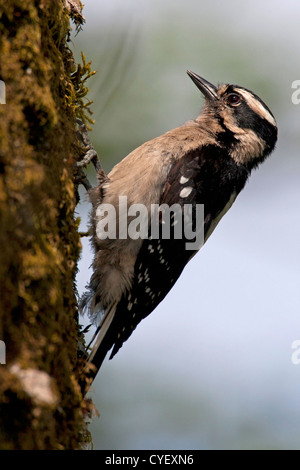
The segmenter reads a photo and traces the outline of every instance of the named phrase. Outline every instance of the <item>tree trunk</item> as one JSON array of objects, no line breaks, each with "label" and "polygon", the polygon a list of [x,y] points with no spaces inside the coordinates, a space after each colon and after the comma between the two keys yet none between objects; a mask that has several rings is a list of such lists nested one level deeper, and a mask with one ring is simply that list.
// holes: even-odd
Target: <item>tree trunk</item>
[{"label": "tree trunk", "polygon": [[80,16],[70,3],[59,0],[12,0],[0,3],[0,76],[2,92],[6,91],[6,104],[0,104],[0,349],[0,449],[75,449],[81,446],[84,429],[84,405],[78,384],[78,365],[77,352],[79,331],[74,283],[80,248],[80,242],[74,212],[76,202],[73,182],[74,162],[78,157],[74,144],[76,140],[75,117],[84,115],[82,97],[85,93],[83,76],[88,74],[88,66],[76,66],[68,44],[70,25],[70,13],[80,23]]}]

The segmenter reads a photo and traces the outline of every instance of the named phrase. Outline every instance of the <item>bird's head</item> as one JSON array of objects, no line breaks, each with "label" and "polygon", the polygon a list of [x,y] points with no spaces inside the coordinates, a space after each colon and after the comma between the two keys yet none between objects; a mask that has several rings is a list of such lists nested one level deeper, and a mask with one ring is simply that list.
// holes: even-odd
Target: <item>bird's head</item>
[{"label": "bird's head", "polygon": [[205,97],[206,102],[201,114],[197,119],[201,122],[202,119],[208,119],[211,126],[211,130],[215,135],[220,144],[229,147],[230,156],[238,163],[247,165],[251,169],[255,167],[267,157],[274,149],[277,139],[277,125],[274,116],[266,104],[253,92],[243,87],[235,85],[223,84],[217,87],[191,71],[187,71],[187,73]]}]

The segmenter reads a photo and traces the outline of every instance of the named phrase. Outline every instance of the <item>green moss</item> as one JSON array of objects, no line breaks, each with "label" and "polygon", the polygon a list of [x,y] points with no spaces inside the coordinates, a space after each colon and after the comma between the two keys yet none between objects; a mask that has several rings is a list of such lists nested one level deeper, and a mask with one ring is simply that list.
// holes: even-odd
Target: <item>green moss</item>
[{"label": "green moss", "polygon": [[89,100],[85,102],[84,98],[85,98],[88,92],[88,89],[85,83],[88,79],[96,73],[95,71],[91,71],[91,62],[86,63],[85,55],[81,52],[82,61],[82,65],[78,63],[77,69],[71,76],[73,87],[75,94],[75,101],[73,98],[73,102],[75,102],[75,106],[74,111],[78,117],[85,123],[89,123],[93,124],[94,122],[90,117],[91,113],[90,106],[93,102]]},{"label": "green moss", "polygon": [[[73,179],[73,164],[77,158],[75,117],[91,122],[89,107],[90,103],[85,101],[87,78],[93,75],[89,63],[76,64],[68,45],[70,14],[61,0],[13,0],[0,5],[0,77],[6,84],[6,105],[0,105],[0,220],[0,277],[1,285],[0,308],[0,339],[5,340],[7,351],[7,365],[0,368],[0,447],[11,449],[78,449],[84,431],[83,416],[85,407],[77,385],[77,355],[78,321],[74,282],[80,250],[78,223],[74,217],[75,201]],[[23,390],[22,385],[10,371],[10,367],[16,363],[25,369],[29,367],[47,372],[60,398],[56,407],[38,404]]]}]

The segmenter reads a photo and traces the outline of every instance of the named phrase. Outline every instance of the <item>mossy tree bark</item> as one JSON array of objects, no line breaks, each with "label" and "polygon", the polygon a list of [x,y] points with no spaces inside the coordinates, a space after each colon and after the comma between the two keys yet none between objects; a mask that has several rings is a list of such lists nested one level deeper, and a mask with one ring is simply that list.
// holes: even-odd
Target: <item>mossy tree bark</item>
[{"label": "mossy tree bark", "polygon": [[11,0],[0,4],[0,78],[6,85],[6,104],[0,104],[0,339],[6,344],[6,364],[0,365],[0,449],[74,449],[80,447],[84,425],[84,405],[77,380],[78,361],[77,357],[78,323],[74,281],[80,246],[77,223],[74,217],[75,197],[73,181],[74,171],[76,133],[75,118],[82,113],[83,68],[76,65],[68,45],[70,25],[70,9],[64,0]]}]

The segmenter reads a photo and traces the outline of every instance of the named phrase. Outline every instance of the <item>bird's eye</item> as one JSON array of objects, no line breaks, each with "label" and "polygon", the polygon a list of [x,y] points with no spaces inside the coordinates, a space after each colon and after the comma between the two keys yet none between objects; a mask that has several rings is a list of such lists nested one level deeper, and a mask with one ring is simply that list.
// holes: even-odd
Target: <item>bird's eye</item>
[{"label": "bird's eye", "polygon": [[228,104],[231,106],[235,106],[241,103],[241,98],[238,94],[232,93],[227,98]]}]

